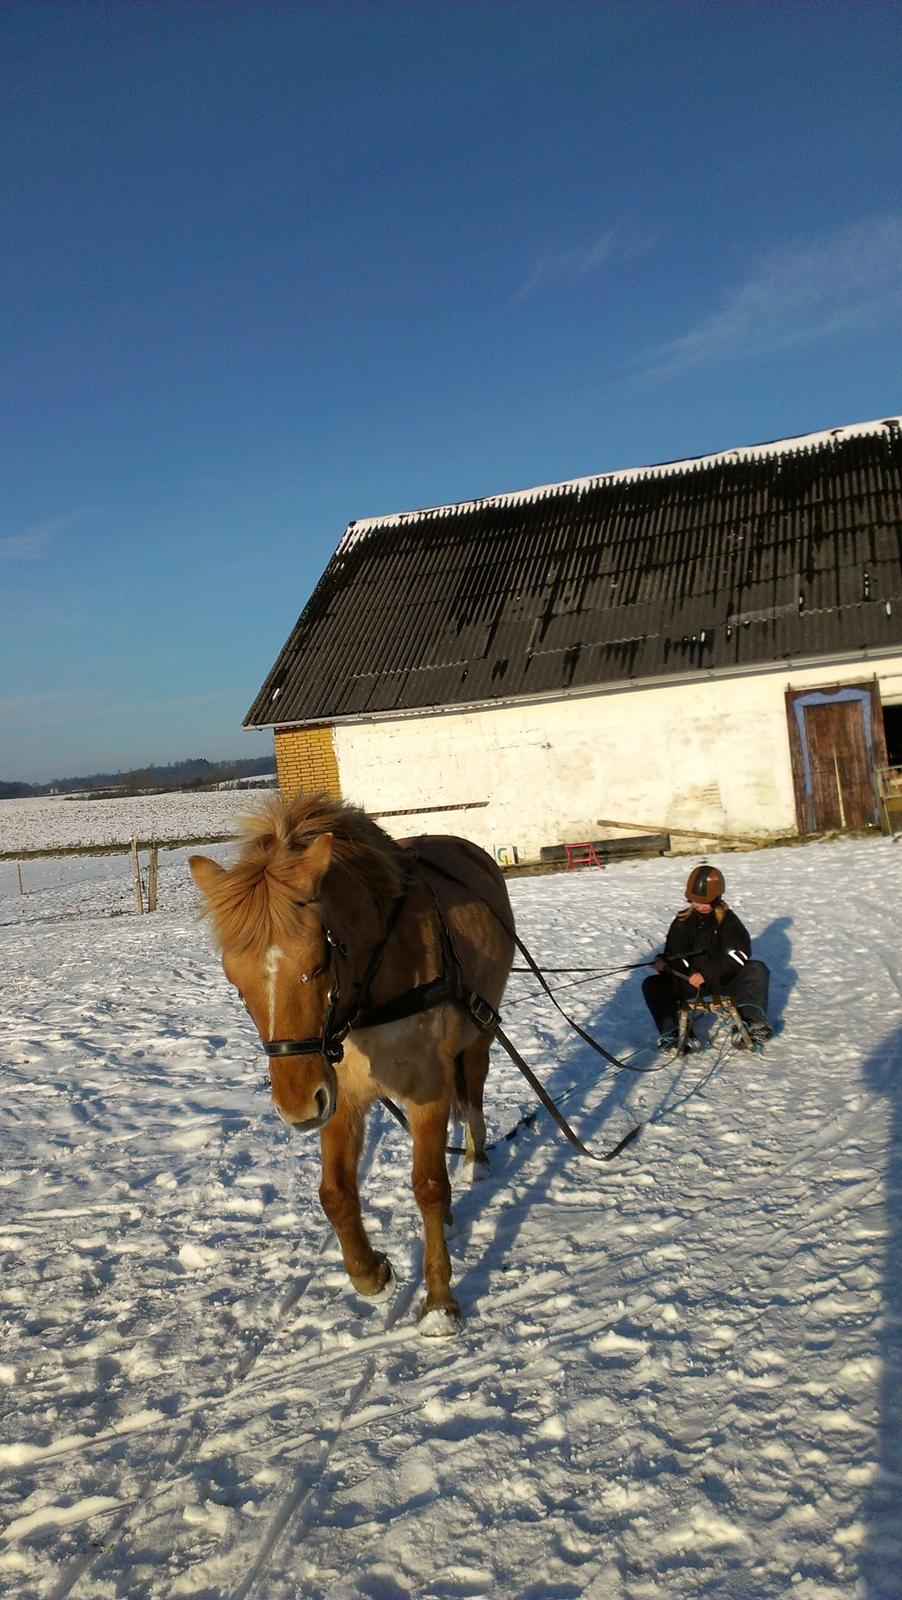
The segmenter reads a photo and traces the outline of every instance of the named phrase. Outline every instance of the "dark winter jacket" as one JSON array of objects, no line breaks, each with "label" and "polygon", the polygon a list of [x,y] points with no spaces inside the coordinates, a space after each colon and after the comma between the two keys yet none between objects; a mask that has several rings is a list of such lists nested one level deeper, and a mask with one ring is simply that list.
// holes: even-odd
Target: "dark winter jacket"
[{"label": "dark winter jacket", "polygon": [[729,986],[750,957],[751,943],[747,930],[733,911],[721,903],[711,914],[700,914],[692,910],[679,914],[672,923],[668,932],[664,952],[670,970],[674,973],[702,973],[709,991],[717,992]]}]

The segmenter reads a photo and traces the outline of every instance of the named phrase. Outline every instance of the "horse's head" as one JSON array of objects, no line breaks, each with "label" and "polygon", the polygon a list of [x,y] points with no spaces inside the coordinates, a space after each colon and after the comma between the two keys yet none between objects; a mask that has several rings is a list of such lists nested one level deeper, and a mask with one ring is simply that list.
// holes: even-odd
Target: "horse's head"
[{"label": "horse's head", "polygon": [[268,1053],[272,1099],[281,1116],[296,1129],[320,1128],[334,1114],[338,1081],[329,1053],[335,951],[328,940],[319,893],[331,859],[332,835],[320,834],[302,850],[243,858],[233,868],[225,868],[205,856],[192,856],[188,863],[221,947],[223,968],[252,1018]]}]

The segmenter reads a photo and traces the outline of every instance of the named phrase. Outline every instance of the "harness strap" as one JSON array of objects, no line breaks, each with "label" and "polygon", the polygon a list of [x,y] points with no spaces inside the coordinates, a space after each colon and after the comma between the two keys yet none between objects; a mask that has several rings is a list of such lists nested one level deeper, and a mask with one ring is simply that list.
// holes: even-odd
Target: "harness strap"
[{"label": "harness strap", "polygon": [[[577,1034],[594,1050],[617,1069],[632,1070],[629,1065],[610,1053],[590,1034],[571,1018],[560,1004],[531,953],[517,933],[515,928],[499,915],[492,906],[488,907],[499,924],[512,938],[528,964],[529,968],[560,1013]],[[464,888],[468,886],[451,872],[418,853],[418,859],[422,865]],[[500,1028],[497,1035],[501,1039]]]},{"label": "harness strap", "polygon": [[391,906],[382,938],[374,946],[362,977],[357,985],[357,1004],[353,1014],[348,1017],[348,1028],[359,1024],[358,1019],[361,1013],[365,1012],[369,1001],[371,984],[377,973],[387,946],[397,924],[411,885],[412,877],[408,876],[400,892]]},{"label": "harness strap", "polygon": [[355,1014],[352,1025],[354,1029],[364,1029],[407,1018],[448,1002],[456,1003],[464,1009],[478,1028],[486,1032],[498,1025],[498,1014],[490,1004],[475,991],[442,975],[382,1003]]},{"label": "harness strap", "polygon": [[[483,1031],[493,1030],[494,1035],[573,1148],[590,1160],[603,1163],[614,1159],[640,1134],[642,1123],[637,1124],[607,1153],[594,1153],[580,1140],[541,1083],[502,1029],[499,1014],[473,991],[439,978],[371,1012],[380,1021],[394,1020],[395,1016],[414,1014],[411,1002],[417,1001],[416,1011],[450,1000],[462,1006]],[[490,905],[489,908],[499,925],[511,936],[535,975],[558,1009],[580,1037],[617,1068],[627,1066],[611,1054],[570,1018],[560,1005],[530,953],[516,932]],[[444,947],[449,946],[459,971],[461,963],[434,891],[426,881],[436,907]],[[458,877],[416,851],[416,857],[421,865],[461,887],[468,888]],[[408,1125],[403,1112],[387,1097],[383,1097],[383,1104],[405,1129]],[[484,1008],[485,1021],[476,1011]],[[391,1009],[392,1016],[385,1015]]]},{"label": "harness strap", "polygon": [[559,1012],[578,1035],[594,1050],[611,1064],[620,1069],[631,1070],[627,1064],[608,1051],[586,1030],[581,1027],[563,1008],[545,978],[543,973],[520,937],[514,932],[513,936],[518,947],[541,986]]},{"label": "harness strap", "polygon": [[[349,1019],[349,1029],[373,1027],[408,1018],[448,1002],[455,1003],[465,1010],[480,1031],[488,1032],[498,1024],[498,1014],[488,1001],[462,982],[463,964],[434,889],[425,876],[421,879],[433,903],[440,939],[442,971],[440,975],[376,1005],[368,1005],[370,981],[378,968],[383,953],[396,924],[405,899],[413,880],[413,868],[422,860],[416,848],[411,848],[412,867],[402,894],[393,906],[383,938],[374,950],[359,988],[359,1000],[357,1008]],[[433,865],[426,860],[423,865]]]},{"label": "harness strap", "polygon": [[643,1124],[638,1123],[608,1152],[596,1153],[587,1148],[575,1133],[546,1090],[500,1027],[496,1027],[496,1037],[514,1063],[518,1068],[556,1124],[572,1146],[581,1154],[594,1161],[603,1162],[613,1160],[639,1135]]}]

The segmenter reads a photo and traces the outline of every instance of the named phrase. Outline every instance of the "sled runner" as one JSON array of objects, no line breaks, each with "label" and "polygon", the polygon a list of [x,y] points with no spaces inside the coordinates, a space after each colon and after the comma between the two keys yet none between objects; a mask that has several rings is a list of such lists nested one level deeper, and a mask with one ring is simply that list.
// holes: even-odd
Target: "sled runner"
[{"label": "sled runner", "polygon": [[760,1053],[763,1041],[755,1037],[747,1022],[729,996],[713,993],[681,1002],[678,1017],[678,1027],[675,1053],[684,1056],[690,1049],[692,1013],[705,1013],[724,1014],[732,1025],[734,1047]]}]

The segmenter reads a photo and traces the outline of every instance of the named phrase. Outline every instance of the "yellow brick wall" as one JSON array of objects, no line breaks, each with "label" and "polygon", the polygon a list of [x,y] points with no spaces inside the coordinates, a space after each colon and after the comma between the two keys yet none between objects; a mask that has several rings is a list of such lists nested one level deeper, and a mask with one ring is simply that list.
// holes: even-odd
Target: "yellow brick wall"
[{"label": "yellow brick wall", "polygon": [[341,797],[339,773],[330,724],[313,727],[278,730],[274,735],[276,766],[280,791],[284,799],[289,800],[299,793],[325,792],[336,799]]}]

